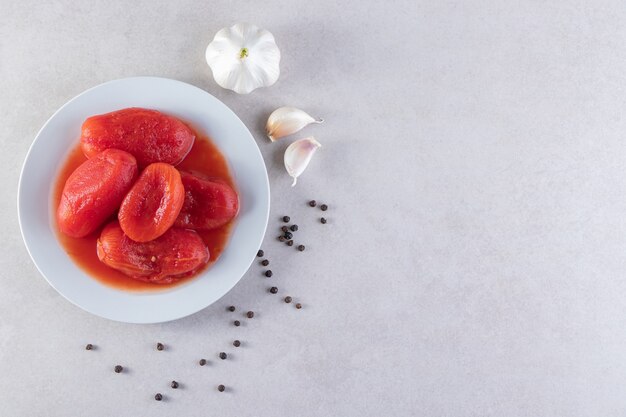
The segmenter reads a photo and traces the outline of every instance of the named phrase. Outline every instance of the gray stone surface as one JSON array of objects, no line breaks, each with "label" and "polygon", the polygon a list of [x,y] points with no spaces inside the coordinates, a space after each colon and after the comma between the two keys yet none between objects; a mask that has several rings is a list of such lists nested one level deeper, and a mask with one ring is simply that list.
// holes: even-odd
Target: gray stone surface
[{"label": "gray stone surface", "polygon": [[[625,107],[626,101],[626,8],[621,1],[397,1],[393,2],[283,1],[0,1],[0,167],[0,227],[3,236],[0,271],[0,416],[206,416],[622,416],[626,414],[626,254]],[[255,264],[237,286],[218,303],[191,317],[163,325],[125,325],[90,316],[64,300],[38,275],[21,241],[16,216],[16,192],[20,167],[35,133],[53,112],[74,95],[103,81],[135,75],[154,75],[179,79],[203,88],[229,105],[253,132],[266,160],[272,185],[271,223],[264,247],[272,260],[273,283],[305,305],[301,311],[264,292],[270,281],[260,277],[261,268]],[[274,86],[242,97],[216,86],[203,59],[204,49],[217,30],[238,21],[252,21],[274,32],[283,54],[281,80]],[[282,105],[299,106],[328,121],[299,135],[314,135],[325,145],[294,190],[282,168],[282,152],[290,140],[270,145],[261,132],[268,112]],[[273,241],[278,217],[286,213],[298,221],[308,250],[301,254]],[[305,206],[310,197],[330,204],[327,226],[315,223],[320,212]],[[249,308],[257,315],[238,329],[228,322]],[[119,362],[129,370],[118,376],[111,369]],[[171,379],[181,381],[181,390],[167,388]],[[153,349],[158,340],[168,345],[163,353]],[[195,364],[202,356],[211,362],[203,369]],[[216,358],[222,349],[231,355],[226,362]],[[153,401],[155,392],[164,393],[166,402]],[[230,303],[239,307],[239,313],[224,312]],[[229,345],[235,338],[244,342],[238,350]],[[88,341],[98,347],[93,352],[82,349]],[[218,383],[230,387],[224,394],[216,391]]]}]

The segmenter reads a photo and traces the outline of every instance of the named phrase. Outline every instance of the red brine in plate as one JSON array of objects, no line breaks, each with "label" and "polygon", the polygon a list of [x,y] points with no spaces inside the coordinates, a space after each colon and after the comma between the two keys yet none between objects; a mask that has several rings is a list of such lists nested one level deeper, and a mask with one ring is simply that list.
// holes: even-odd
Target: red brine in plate
[{"label": "red brine in plate", "polygon": [[[77,264],[90,276],[107,285],[115,288],[132,291],[154,291],[178,285],[192,279],[217,260],[225,248],[231,235],[234,219],[212,230],[197,230],[198,234],[207,247],[210,254],[210,261],[192,275],[171,283],[158,285],[134,279],[106,265],[99,260],[96,249],[97,245],[97,240],[101,233],[102,225],[92,233],[82,238],[74,238],[66,235],[57,230],[57,236],[63,248],[73,260]],[[182,171],[196,172],[206,177],[218,179],[236,191],[236,187],[225,157],[210,139],[194,131],[196,138],[191,150],[177,168]],[[65,182],[75,169],[87,160],[78,144],[70,153],[63,165],[56,181],[53,198],[53,207],[58,207]],[[105,223],[116,219],[118,213],[114,213]]]}]

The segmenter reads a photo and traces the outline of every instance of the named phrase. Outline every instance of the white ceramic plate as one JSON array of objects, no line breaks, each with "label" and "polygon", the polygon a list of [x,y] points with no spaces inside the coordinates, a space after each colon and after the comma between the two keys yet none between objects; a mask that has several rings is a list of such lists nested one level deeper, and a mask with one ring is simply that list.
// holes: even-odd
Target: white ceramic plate
[{"label": "white ceramic plate", "polygon": [[[28,153],[21,172],[18,194],[18,212],[21,232],[28,251],[38,270],[57,291],[72,303],[95,315],[118,321],[136,323],[154,323],[174,320],[194,313],[208,306],[223,296],[237,283],[253,261],[262,241],[267,225],[269,210],[269,184],[265,164],[254,139],[243,123],[228,107],[205,91],[179,81],[150,77],[136,77],[107,82],[84,92],[68,102],[49,119],[39,132]],[[52,203],[53,185],[70,149],[78,143],[82,123],[89,116],[133,106],[159,110],[190,122],[213,140],[228,160],[239,190],[240,212],[227,247],[219,259],[210,269],[186,283],[166,291],[135,293],[122,291],[107,286],[90,277],[73,262],[58,242],[53,226],[55,208]]]}]

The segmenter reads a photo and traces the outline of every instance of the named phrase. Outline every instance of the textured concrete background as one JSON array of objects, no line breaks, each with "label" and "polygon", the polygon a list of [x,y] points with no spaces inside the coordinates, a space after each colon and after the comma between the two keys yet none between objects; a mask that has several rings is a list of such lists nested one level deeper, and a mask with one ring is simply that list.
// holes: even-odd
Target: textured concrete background
[{"label": "textured concrete background", "polygon": [[[0,0],[0,167],[0,226],[3,238],[0,266],[0,416],[166,416],[410,416],[626,416],[626,222],[625,163],[626,7],[623,1],[398,1],[394,2],[280,1],[136,1],[42,2]],[[271,223],[265,246],[275,273],[273,283],[305,304],[299,311],[265,292],[266,283],[257,264],[225,298],[202,312],[170,324],[141,326],[114,323],[86,314],[63,299],[37,274],[20,239],[15,206],[19,169],[35,133],[55,110],[79,92],[107,80],[138,75],[172,77],[201,87],[222,100],[238,114],[254,134],[267,162],[272,188]],[[283,54],[281,80],[274,86],[243,97],[217,87],[203,59],[204,49],[217,30],[238,21],[251,21],[274,32]],[[294,190],[282,169],[282,152],[290,140],[271,145],[261,133],[268,112],[282,105],[299,106],[328,121],[299,135],[313,134],[325,145]],[[277,217],[289,213],[300,225],[309,250],[301,255],[274,241]],[[255,310],[258,316],[238,328],[230,327],[225,305]],[[328,226],[315,223],[319,212],[305,206],[310,197],[331,204]],[[110,370],[118,362],[130,371],[119,376]],[[177,392],[166,387],[171,378],[183,383]],[[217,351],[232,352],[232,360],[218,361]],[[156,340],[169,345],[165,353],[153,350]],[[168,400],[159,404],[151,398],[159,390]],[[222,382],[233,389],[219,394],[215,386]],[[202,356],[212,363],[203,369],[195,364]],[[230,344],[235,337],[245,342],[237,351]],[[97,344],[98,351],[83,351],[86,342]]]}]

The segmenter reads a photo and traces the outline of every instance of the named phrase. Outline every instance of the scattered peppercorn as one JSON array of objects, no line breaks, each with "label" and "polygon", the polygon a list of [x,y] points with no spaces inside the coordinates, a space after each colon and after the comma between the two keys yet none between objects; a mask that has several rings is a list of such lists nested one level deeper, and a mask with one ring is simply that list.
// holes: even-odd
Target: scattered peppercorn
[{"label": "scattered peppercorn", "polygon": [[320,221],[322,224],[326,224],[327,222],[326,218],[322,217],[321,219],[320,217]]},{"label": "scattered peppercorn", "polygon": [[285,243],[289,246],[293,246],[294,242],[293,240],[289,240]]},{"label": "scattered peppercorn", "polygon": [[164,350],[164,345],[160,342],[156,344],[156,348],[159,352],[160,351]]},{"label": "scattered peppercorn", "polygon": [[220,392],[224,392],[225,390],[225,386],[220,384],[218,387],[218,391]]},{"label": "scattered peppercorn", "polygon": [[305,250],[305,246],[304,245],[300,245],[296,248],[300,251],[304,251]]},{"label": "scattered peppercorn", "polygon": [[287,239],[291,239],[293,238],[293,234],[290,232],[285,232],[284,237]]},{"label": "scattered peppercorn", "polygon": [[325,204],[322,204],[320,207],[320,208],[322,211],[326,211],[328,208],[329,207]]},{"label": "scattered peppercorn", "polygon": [[289,227],[287,226],[282,226],[281,229],[283,232],[287,232],[289,229]]},{"label": "scattered peppercorn", "polygon": [[233,312],[236,310],[235,306],[229,306],[227,309],[228,311]]},{"label": "scattered peppercorn", "polygon": [[87,344],[85,347],[86,350],[91,350],[93,349],[93,345],[91,344]]},{"label": "scattered peppercorn", "polygon": [[121,373],[123,371],[123,367],[120,365],[116,365],[114,368],[114,372],[117,373]]},{"label": "scattered peppercorn", "polygon": [[233,343],[233,344],[235,347],[239,347],[241,344],[242,343],[238,340],[234,340]]},{"label": "scattered peppercorn", "polygon": [[224,360],[227,359],[227,354],[224,352],[220,352],[219,355],[220,359]]},{"label": "scattered peppercorn", "polygon": [[238,325],[239,327],[241,323],[239,322],[241,321],[236,320],[233,322],[234,326],[238,327]]},{"label": "scattered peppercorn", "polygon": [[252,311],[248,311],[246,314],[247,317],[249,318],[253,318],[254,316],[254,312]]},{"label": "scattered peppercorn", "polygon": [[199,365],[201,366],[205,366],[207,362],[206,359],[200,359],[199,361]]},{"label": "scattered peppercorn", "polygon": [[263,266],[268,266],[270,262],[268,262],[270,261],[266,259],[262,261],[261,264]]},{"label": "scattered peppercorn", "polygon": [[265,276],[268,277],[272,277],[273,274],[271,270],[267,270],[265,273]]},{"label": "scattered peppercorn", "polygon": [[297,224],[295,224],[291,226],[290,229],[290,230],[294,232],[297,231],[298,231],[299,228]]},{"label": "scattered peppercorn", "polygon": [[286,303],[290,303],[292,302],[292,298],[291,296],[287,296],[284,298],[284,302]]},{"label": "scattered peppercorn", "polygon": [[280,242],[285,242],[287,239],[286,240],[285,236],[279,236],[278,239]]},{"label": "scattered peppercorn", "polygon": [[278,292],[278,288],[276,287],[271,287],[269,290],[270,293],[275,294]]},{"label": "scattered peppercorn", "polygon": [[263,257],[264,255],[264,251],[260,249],[257,253],[257,257]]},{"label": "scattered peppercorn", "polygon": [[157,393],[154,398],[155,398],[156,401],[161,401],[163,397],[162,398],[162,394],[158,393]]},{"label": "scattered peppercorn", "polygon": [[302,308],[302,304],[300,303],[296,303],[295,305],[296,309],[300,309]]},{"label": "scattered peppercorn", "polygon": [[315,200],[310,200],[312,201],[308,201],[310,202],[308,203],[310,207],[315,207],[317,203],[316,202]]},{"label": "scattered peppercorn", "polygon": [[281,219],[286,223],[288,223],[290,221],[290,217],[289,216],[285,216]]},{"label": "scattered peppercorn", "polygon": [[177,381],[173,380],[170,385],[172,387],[170,388],[177,389],[179,387],[179,383]]}]

